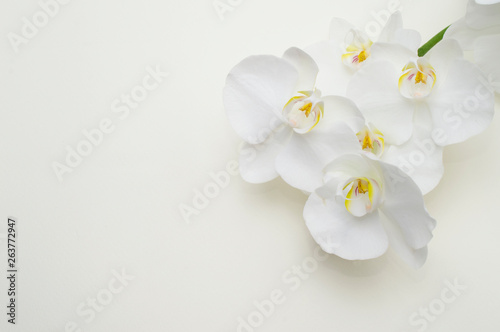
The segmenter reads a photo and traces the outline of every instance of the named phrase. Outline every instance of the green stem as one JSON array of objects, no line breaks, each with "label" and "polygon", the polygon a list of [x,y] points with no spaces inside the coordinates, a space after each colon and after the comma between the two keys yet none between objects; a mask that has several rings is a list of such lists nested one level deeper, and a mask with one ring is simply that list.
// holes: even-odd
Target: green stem
[{"label": "green stem", "polygon": [[450,26],[448,26],[440,32],[433,37],[426,43],[418,49],[418,57],[422,57],[431,49],[443,39],[445,33],[449,27]]}]

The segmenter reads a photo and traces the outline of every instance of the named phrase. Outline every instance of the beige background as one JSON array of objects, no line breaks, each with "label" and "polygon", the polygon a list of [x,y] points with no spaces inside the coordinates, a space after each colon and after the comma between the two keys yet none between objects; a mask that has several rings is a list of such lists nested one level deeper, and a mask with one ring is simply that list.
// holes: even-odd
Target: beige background
[{"label": "beige background", "polygon": [[[323,331],[419,331],[408,320],[422,308],[433,306],[441,311],[428,325],[426,331],[499,331],[500,286],[499,281],[500,227],[498,211],[500,121],[496,118],[485,134],[445,151],[446,174],[440,186],[425,198],[429,211],[439,221],[425,267],[416,272],[402,265],[392,253],[371,262],[349,262],[333,257],[320,262],[313,256],[315,245],[302,220],[302,210],[306,197],[277,180],[265,185],[249,185],[236,176],[210,201],[208,206],[186,223],[179,212],[180,204],[192,204],[194,193],[213,181],[208,173],[222,171],[236,159],[239,140],[228,123],[222,105],[221,91],[228,71],[240,60],[251,54],[280,54],[291,45],[300,47],[327,38],[330,19],[338,15],[362,27],[375,19],[371,13],[386,10],[392,1],[382,0],[264,0],[232,1],[235,6],[221,21],[210,0],[192,1],[73,0],[65,6],[16,54],[6,35],[21,32],[23,16],[31,18],[40,8],[36,0],[3,0],[0,5],[0,133],[0,234],[5,235],[7,215],[18,218],[18,325],[6,324],[7,281],[0,278],[0,331],[70,331],[71,321],[83,331],[237,331],[239,316],[246,320],[255,310],[254,301],[261,302],[281,292],[280,303],[255,331]],[[466,0],[405,0],[402,9],[406,27],[418,29],[426,40],[464,14]],[[53,162],[64,162],[68,145],[74,148],[84,137],[81,131],[95,128],[107,117],[114,127],[73,172],[58,180],[52,168]],[[124,120],[111,110],[112,102],[141,83],[148,66],[161,68],[170,75]],[[118,291],[93,319],[77,313],[90,297],[108,300],[109,286]],[[467,286],[441,309],[441,294],[451,297],[446,280]],[[309,269],[300,284],[292,278],[293,268],[305,263]],[[1,276],[6,269],[6,240],[0,235]],[[113,270],[135,277],[120,288]]]}]

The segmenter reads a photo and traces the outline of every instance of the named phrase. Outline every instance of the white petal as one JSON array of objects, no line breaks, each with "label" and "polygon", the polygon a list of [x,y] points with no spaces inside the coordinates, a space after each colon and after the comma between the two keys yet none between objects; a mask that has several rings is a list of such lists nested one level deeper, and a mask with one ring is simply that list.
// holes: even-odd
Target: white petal
[{"label": "white petal", "polygon": [[450,38],[455,40],[459,43],[463,50],[469,51],[473,49],[473,43],[476,38],[481,35],[481,30],[476,30],[469,27],[466,23],[465,18],[462,18],[450,26],[445,33],[444,38]]},{"label": "white petal", "polygon": [[437,76],[437,81],[441,80],[441,84],[436,86],[427,100],[434,124],[435,130],[439,130],[445,135],[440,141],[436,141],[439,145],[444,146],[464,141],[469,138],[480,133],[486,129],[491,122],[494,114],[494,94],[489,89],[489,84],[484,76],[477,67],[465,60],[461,59],[457,59],[450,64],[450,69],[446,77],[441,76]]},{"label": "white petal", "polygon": [[432,123],[429,111],[426,107],[421,107],[416,109],[414,119],[413,134],[409,141],[400,146],[389,146],[383,154],[381,160],[398,167],[411,177],[419,187],[423,195],[427,194],[435,188],[439,183],[444,173],[444,169],[442,157],[443,152],[443,148],[435,143],[432,137]]},{"label": "white petal", "polygon": [[[339,121],[321,125],[322,120],[318,125],[309,132],[301,135],[294,132],[290,141],[276,159],[276,169],[282,178],[290,185],[301,190],[311,192],[323,184],[323,168],[330,162],[339,156],[346,153],[354,153],[359,150],[359,143],[355,134],[347,124]],[[329,115],[325,108],[325,117]]]},{"label": "white petal", "polygon": [[278,176],[275,165],[276,157],[282,150],[292,135],[292,131],[290,127],[283,125],[272,135],[268,139],[262,143],[257,145],[252,145],[245,142],[240,152],[239,164],[240,166],[240,174],[245,181],[252,183],[263,183],[272,180]]},{"label": "white petal", "polygon": [[450,67],[454,60],[463,59],[463,52],[459,44],[456,40],[452,39],[444,39],[431,49],[424,57],[430,64],[435,70],[437,78],[435,88],[442,82],[442,78],[446,76],[450,70]]},{"label": "white petal", "polygon": [[318,67],[314,60],[308,54],[301,50],[295,47],[290,48],[284,53],[283,58],[295,67],[299,75],[299,79],[295,88],[296,91],[309,91],[314,89],[315,85],[316,78],[318,74]]},{"label": "white petal", "polygon": [[398,44],[382,43],[376,42],[371,48],[371,57],[373,61],[380,60],[385,60],[390,62],[401,72],[410,60],[416,58],[417,56],[416,52],[412,51],[407,48],[403,46]]},{"label": "white petal", "polygon": [[498,55],[500,54],[500,34],[493,36],[484,36],[477,39],[474,45],[474,58],[476,63],[481,69],[488,77],[488,81],[490,82],[497,93],[500,93],[500,63]]},{"label": "white petal", "polygon": [[342,177],[347,180],[349,178],[362,178],[364,177],[373,179],[382,185],[383,181],[383,178],[377,167],[374,166],[374,161],[368,158],[364,155],[354,154],[347,154],[335,159],[324,168],[324,172],[327,173],[326,179],[329,173],[334,174],[338,177]]},{"label": "white petal", "polygon": [[434,189],[440,182],[444,173],[444,168],[442,159],[443,147],[439,146],[430,138],[419,139],[414,136],[408,142],[401,146],[390,146],[384,153],[381,160],[385,162],[389,163],[398,167],[411,177],[419,187],[423,195],[425,195]]},{"label": "white petal", "polygon": [[422,38],[419,32],[414,30],[408,29],[401,29],[396,32],[395,37],[396,38],[394,38],[397,43],[407,48],[411,51],[416,53],[419,48],[420,47],[422,42]]},{"label": "white petal", "polygon": [[377,41],[382,42],[389,43],[394,42],[394,38],[396,31],[397,31],[403,28],[403,22],[401,13],[399,11],[395,11],[389,18],[382,30]]},{"label": "white petal", "polygon": [[421,36],[417,31],[408,29],[403,29],[403,23],[401,13],[398,11],[391,15],[387,23],[383,29],[377,41],[377,42],[390,43],[396,43],[401,45],[413,52],[416,52],[419,47],[421,43]]},{"label": "white petal", "polygon": [[411,178],[400,171],[397,167],[381,162],[380,166],[384,174],[385,181],[384,182],[385,186],[384,193],[385,196],[383,206],[380,208],[390,221],[399,225],[406,241],[412,249],[420,249],[426,246],[432,237],[432,231],[435,227],[436,223],[434,219],[430,217],[424,205],[423,197],[421,191]]},{"label": "white petal", "polygon": [[346,36],[351,29],[355,29],[355,27],[351,24],[345,20],[340,18],[333,18],[330,24],[330,39],[336,42],[337,45],[341,45],[344,43],[345,39]]},{"label": "white petal", "polygon": [[[481,36],[494,35],[500,34],[500,13],[492,11],[491,13],[493,17],[487,17],[479,13],[467,13],[467,16],[452,24],[447,30],[445,34],[445,38],[452,38],[458,41],[463,49],[467,51],[470,51],[474,49],[474,41]],[[500,4],[495,7],[500,10]],[[491,10],[494,6],[489,6]],[[478,6],[486,8],[487,6]],[[478,27],[474,27],[476,24]],[[472,25],[469,24],[470,21]]]},{"label": "white petal", "polygon": [[400,145],[407,141],[411,136],[412,132],[412,122],[414,107],[413,102],[403,97],[399,91],[398,84],[399,77],[402,68],[398,70],[390,62],[384,61],[374,61],[362,67],[349,83],[347,96],[353,100],[358,106],[367,121],[374,124],[383,134],[387,143],[390,144]]},{"label": "white petal", "polygon": [[415,269],[420,268],[425,262],[427,258],[427,246],[419,249],[415,249],[411,248],[405,240],[400,227],[396,224],[392,222],[382,213],[380,213],[380,219],[388,235],[390,249],[394,251],[401,258],[403,262]]},{"label": "white petal", "polygon": [[370,213],[363,217],[354,217],[347,211],[344,205],[340,204],[333,200],[323,200],[315,193],[313,192],[306,203],[304,210],[304,218],[311,234],[324,251],[334,254],[342,258],[350,260],[362,260],[375,258],[380,256],[386,252],[388,245],[388,241],[386,233],[379,220],[378,212]]},{"label": "white petal", "polygon": [[263,142],[266,138],[265,133],[279,124],[283,120],[281,115],[283,107],[295,92],[294,88],[298,79],[298,72],[288,61],[268,55],[252,56],[245,59],[233,68],[226,79],[226,85],[224,89],[224,104],[230,122],[237,134],[247,142],[254,144]]},{"label": "white petal", "polygon": [[322,98],[324,103],[325,115],[317,126],[320,130],[333,122],[340,121],[344,122],[356,133],[362,130],[365,125],[365,120],[362,114],[354,102],[350,99],[338,96],[326,96]]},{"label": "white petal", "polygon": [[345,96],[347,86],[353,74],[353,71],[342,63],[342,55],[343,53],[338,43],[334,40],[330,40],[311,45],[305,48],[306,52],[311,55],[317,64],[319,69],[319,71],[316,82],[317,88],[321,90],[324,95],[336,95]]},{"label": "white petal", "polygon": [[495,0],[477,0],[473,1],[469,1],[467,9],[467,13],[465,18],[467,25],[474,29],[483,29],[491,27],[500,25],[500,3]]}]

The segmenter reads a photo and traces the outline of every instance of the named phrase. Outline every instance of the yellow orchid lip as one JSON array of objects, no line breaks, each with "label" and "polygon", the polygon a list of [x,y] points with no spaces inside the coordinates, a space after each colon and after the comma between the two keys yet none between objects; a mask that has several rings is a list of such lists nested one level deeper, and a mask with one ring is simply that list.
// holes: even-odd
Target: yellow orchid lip
[{"label": "yellow orchid lip", "polygon": [[356,134],[357,137],[363,151],[370,152],[374,154],[375,156],[379,157],[383,154],[385,147],[384,139],[384,135],[377,129],[371,125],[371,129],[366,125],[361,131]]},{"label": "yellow orchid lip", "polygon": [[373,43],[362,31],[356,30],[352,30],[347,34],[345,43],[347,46],[344,53],[341,58],[343,63],[347,66],[353,69],[358,69],[361,64],[367,60],[370,56],[370,50]]},{"label": "yellow orchid lip", "polygon": [[345,201],[344,203],[347,211],[353,215],[359,217],[361,217],[377,209],[380,201],[380,188],[378,184],[375,180],[364,177],[359,177],[348,180],[342,191]]},{"label": "yellow orchid lip", "polygon": [[295,132],[302,134],[309,132],[316,126],[324,115],[324,104],[320,97],[321,96],[320,91],[317,90],[313,91],[298,91],[300,95],[292,97],[285,105],[283,109],[283,114],[289,125],[293,128]]},{"label": "yellow orchid lip", "polygon": [[407,64],[406,64],[402,70],[403,74],[400,76],[398,84],[401,94],[407,98],[414,99],[425,98],[430,94],[436,82],[437,77],[434,68],[424,59],[420,58],[420,59],[411,61]]}]

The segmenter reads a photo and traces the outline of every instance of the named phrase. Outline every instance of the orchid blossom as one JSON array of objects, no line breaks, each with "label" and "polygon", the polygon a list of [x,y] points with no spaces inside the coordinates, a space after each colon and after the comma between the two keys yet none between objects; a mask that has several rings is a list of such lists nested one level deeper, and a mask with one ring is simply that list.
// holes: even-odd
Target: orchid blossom
[{"label": "orchid blossom", "polygon": [[331,162],[325,169],[325,184],[310,195],[304,209],[306,224],[312,236],[324,251],[349,260],[364,260],[378,257],[385,253],[390,245],[407,263],[416,268],[420,267],[425,262],[427,255],[427,245],[432,237],[432,231],[437,223],[430,217],[425,207],[420,190],[413,180],[394,166],[374,160],[365,155],[345,155]]},{"label": "orchid blossom", "polygon": [[358,140],[355,133],[364,125],[364,120],[354,103],[344,97],[323,96],[314,84],[319,69],[310,56],[297,48],[291,48],[280,58],[271,55],[253,56],[245,59],[234,67],[228,75],[224,92],[224,103],[230,122],[235,130],[245,142],[240,158],[240,171],[244,180],[254,183],[263,183],[280,176],[289,184],[299,189],[310,192],[322,184],[322,170],[324,166],[338,156],[357,148]]},{"label": "orchid blossom", "polygon": [[330,40],[317,43],[305,48],[305,51],[312,56],[319,66],[319,73],[317,81],[318,87],[324,92],[328,94],[345,96],[347,85],[355,72],[371,61],[371,47],[378,42],[393,43],[404,46],[411,51],[416,51],[420,43],[421,39],[420,34],[414,30],[404,29],[400,12],[395,12],[389,19],[379,36],[376,42],[370,39],[366,32],[355,27],[343,19],[337,18],[333,19],[330,26]]},{"label": "orchid blossom", "polygon": [[462,51],[455,40],[443,40],[423,57],[418,57],[412,52],[402,46],[380,43],[372,47],[372,61],[355,75],[349,84],[347,96],[356,102],[368,122],[373,123],[384,136],[386,144],[391,146],[380,159],[398,166],[406,171],[420,186],[424,194],[433,189],[439,182],[443,174],[442,153],[444,146],[461,142],[485,130],[492,120],[494,112],[494,98],[486,78],[476,66],[463,58]]}]

